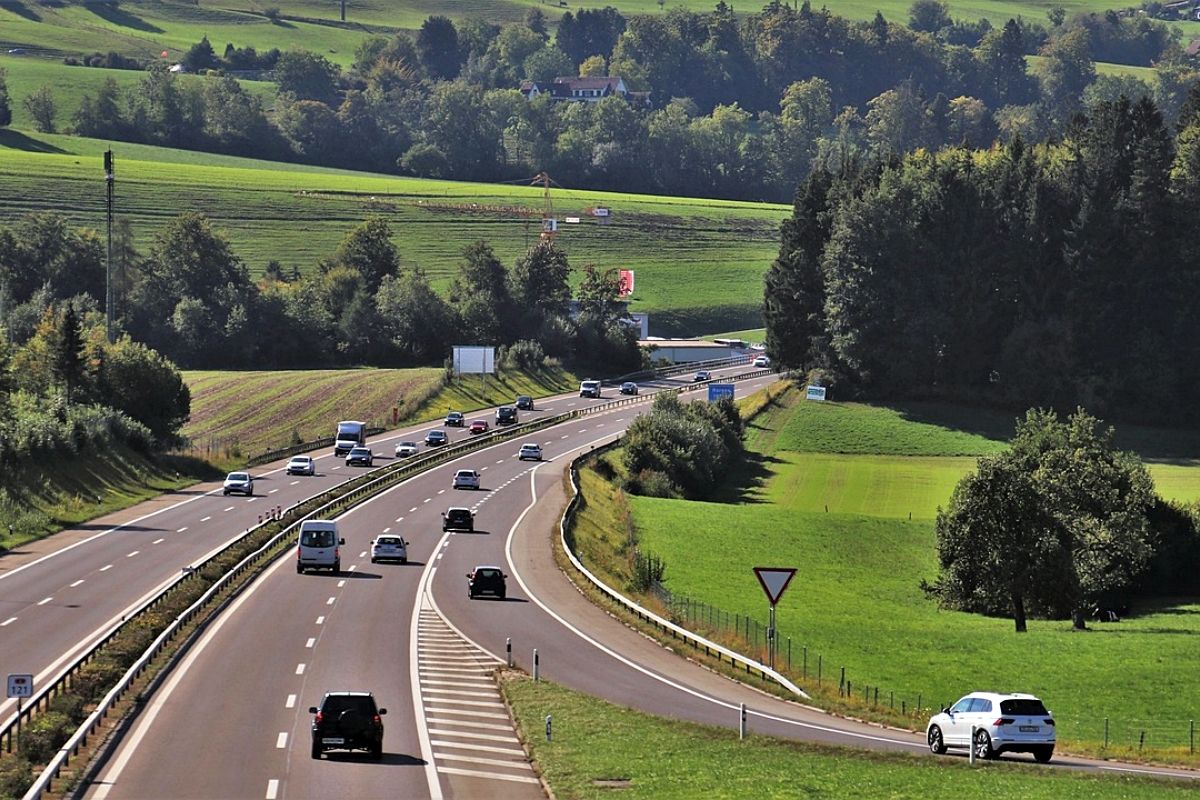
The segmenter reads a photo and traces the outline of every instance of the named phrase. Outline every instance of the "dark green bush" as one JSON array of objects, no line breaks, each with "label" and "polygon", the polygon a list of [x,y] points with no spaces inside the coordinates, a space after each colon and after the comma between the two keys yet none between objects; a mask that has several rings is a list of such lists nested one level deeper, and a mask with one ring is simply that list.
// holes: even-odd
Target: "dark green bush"
[{"label": "dark green bush", "polygon": [[24,727],[18,740],[21,753],[32,763],[43,764],[49,761],[74,729],[70,718],[61,712],[49,711],[36,717]]}]

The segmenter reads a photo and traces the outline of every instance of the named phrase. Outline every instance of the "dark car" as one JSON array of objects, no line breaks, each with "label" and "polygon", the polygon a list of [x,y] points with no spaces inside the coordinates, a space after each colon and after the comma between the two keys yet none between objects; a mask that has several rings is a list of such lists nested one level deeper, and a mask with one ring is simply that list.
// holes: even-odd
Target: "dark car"
[{"label": "dark car", "polygon": [[461,427],[465,426],[465,417],[461,412],[455,411],[451,411],[445,416],[444,423],[446,426]]},{"label": "dark car", "polygon": [[445,431],[439,430],[430,430],[424,438],[425,446],[437,446],[446,444],[449,440]]},{"label": "dark car", "polygon": [[515,403],[515,407],[519,410],[526,410],[530,411],[534,410],[534,402],[532,396],[522,395],[516,398]]},{"label": "dark car", "polygon": [[518,422],[518,416],[517,409],[512,406],[502,406],[497,409],[495,416],[497,424],[512,424]]},{"label": "dark car", "polygon": [[484,594],[490,594],[503,601],[506,596],[506,575],[500,568],[493,566],[478,566],[467,575],[468,581],[468,594],[471,599]]},{"label": "dark car", "polygon": [[330,692],[325,694],[320,707],[310,707],[309,712],[315,715],[312,722],[312,758],[319,759],[325,750],[338,749],[368,751],[374,760],[382,757],[382,743],[384,728],[381,718],[386,713],[386,709],[377,707],[372,694],[368,692]]},{"label": "dark car", "polygon": [[450,530],[462,530],[473,532],[474,528],[474,514],[470,509],[462,507],[452,507],[442,514],[443,518],[442,528],[444,532]]}]

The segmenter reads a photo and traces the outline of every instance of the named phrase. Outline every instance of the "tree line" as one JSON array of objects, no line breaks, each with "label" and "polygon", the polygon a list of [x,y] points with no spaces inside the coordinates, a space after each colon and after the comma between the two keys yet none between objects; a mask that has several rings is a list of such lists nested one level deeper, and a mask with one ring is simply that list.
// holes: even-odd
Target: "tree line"
[{"label": "tree line", "polygon": [[[584,265],[572,314],[572,269],[564,252],[547,241],[540,241],[508,268],[483,240],[465,247],[460,267],[445,298],[435,291],[420,266],[402,267],[386,221],[370,218],[348,233],[336,249],[310,276],[288,275],[273,261],[262,280],[255,282],[227,240],[203,215],[186,212],[163,226],[148,253],[139,253],[126,220],[115,226],[113,291],[117,330],[182,366],[280,368],[365,364],[396,366],[443,364],[453,343],[503,346],[512,365],[537,369],[550,357],[591,369],[617,372],[633,370],[642,364],[636,329],[622,322],[624,307],[618,303],[618,272]],[[97,312],[105,293],[105,252],[99,237],[91,230],[71,230],[60,215],[35,212],[0,232],[0,305],[11,341],[22,346],[36,337],[45,315],[70,303],[82,313]]]},{"label": "tree line", "polygon": [[[363,40],[348,71],[309,52],[263,53],[227,44],[220,57],[205,37],[181,61],[209,78],[184,84],[160,62],[150,63],[140,87],[123,92],[113,80],[86,97],[71,123],[76,134],[259,157],[437,178],[496,180],[547,170],[567,185],[626,191],[785,201],[813,167],[832,169],[849,159],[963,143],[982,146],[1019,137],[1030,143],[1057,137],[1085,103],[1151,95],[1169,121],[1177,116],[1187,89],[1200,77],[1164,24],[1145,18],[1086,15],[1053,18],[1050,27],[1012,19],[999,28],[953,21],[941,2],[918,0],[907,26],[882,18],[855,23],[805,3],[797,8],[775,1],[740,19],[723,1],[707,14],[677,8],[662,15],[625,17],[611,8],[565,13],[553,41],[541,10],[533,8],[523,23],[455,22],[439,15],[427,18],[415,35],[373,36]],[[517,90],[522,80],[546,81],[561,75],[620,75],[631,89],[651,92],[653,108],[639,108],[616,96],[593,103],[552,102],[546,95],[529,101]],[[269,64],[280,95],[270,111],[227,73]],[[1092,60],[1096,55],[1157,64],[1155,88],[1134,78],[1097,76]],[[52,130],[58,125],[51,89],[44,87],[23,100],[40,128]],[[1029,72],[1024,57],[1036,51],[1044,57],[1036,75]]]},{"label": "tree line", "polygon": [[838,172],[815,171],[796,193],[793,215],[783,224],[780,251],[765,279],[764,308],[769,350],[784,366],[813,371],[842,397],[935,398],[1014,409],[1041,407],[1068,411],[1080,405],[1106,418],[1187,425],[1200,420],[1200,302],[1197,242],[1190,227],[1200,194],[1200,95],[1194,94],[1174,136],[1150,100],[1104,103],[1074,120],[1062,142],[1029,146],[1020,140],[981,151],[960,147],[850,165]]}]

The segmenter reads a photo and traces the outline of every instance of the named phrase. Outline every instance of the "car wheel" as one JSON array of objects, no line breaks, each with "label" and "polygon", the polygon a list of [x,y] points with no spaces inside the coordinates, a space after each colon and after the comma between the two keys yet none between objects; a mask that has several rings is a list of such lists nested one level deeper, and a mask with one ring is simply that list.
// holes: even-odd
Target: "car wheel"
[{"label": "car wheel", "polygon": [[223,496],[228,496],[229,492],[228,490],[223,490]]},{"label": "car wheel", "polygon": [[497,598],[502,601],[506,600],[506,595],[505,591],[502,590],[497,594]]},{"label": "car wheel", "polygon": [[297,574],[303,574],[304,572],[304,567],[299,564],[297,564],[296,569]]},{"label": "car wheel", "polygon": [[318,743],[314,740],[311,747],[311,757],[314,759],[321,759],[322,751]]},{"label": "car wheel", "polygon": [[401,564],[407,564],[407,558],[405,557],[406,558],[401,558],[400,561]]},{"label": "car wheel", "polygon": [[935,725],[930,728],[928,732],[928,745],[930,750],[933,754],[940,755],[944,754],[947,750],[940,727]]},{"label": "car wheel", "polygon": [[378,560],[375,558],[371,558],[370,561],[373,565],[374,564],[378,563]]},{"label": "car wheel", "polygon": [[383,754],[381,741],[373,744],[370,750],[371,756],[374,760],[381,760]]},{"label": "car wheel", "polygon": [[976,732],[973,745],[976,758],[984,760],[994,759],[996,755],[993,749],[989,734],[985,730],[980,730]]},{"label": "car wheel", "polygon": [[1050,746],[1048,747],[1040,747],[1033,752],[1036,762],[1044,764],[1050,762],[1053,756],[1054,747]]},{"label": "car wheel", "polygon": [[336,560],[333,564],[332,569],[333,573],[337,574],[341,572],[340,565],[340,560]]}]

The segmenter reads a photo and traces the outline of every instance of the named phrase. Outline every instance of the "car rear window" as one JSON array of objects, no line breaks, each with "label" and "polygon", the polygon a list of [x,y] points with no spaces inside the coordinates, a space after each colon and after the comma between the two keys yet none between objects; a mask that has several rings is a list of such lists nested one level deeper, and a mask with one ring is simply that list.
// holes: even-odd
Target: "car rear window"
[{"label": "car rear window", "polygon": [[500,573],[499,570],[491,569],[480,569],[476,571],[476,577],[486,579],[499,577]]},{"label": "car rear window", "polygon": [[394,545],[398,544],[398,538],[394,537],[379,537],[376,542],[381,545]]},{"label": "car rear window", "polygon": [[1017,699],[1010,699],[1001,701],[1000,706],[1001,713],[1006,715],[1021,716],[1044,716],[1049,714],[1041,700],[1033,698],[1019,698]]},{"label": "car rear window", "polygon": [[329,695],[325,698],[322,708],[323,712],[328,715],[336,715],[346,710],[355,709],[371,715],[375,714],[375,704],[373,698],[368,696]]},{"label": "car rear window", "polygon": [[310,547],[330,547],[334,545],[334,532],[327,530],[308,530],[301,533],[301,544]]}]

